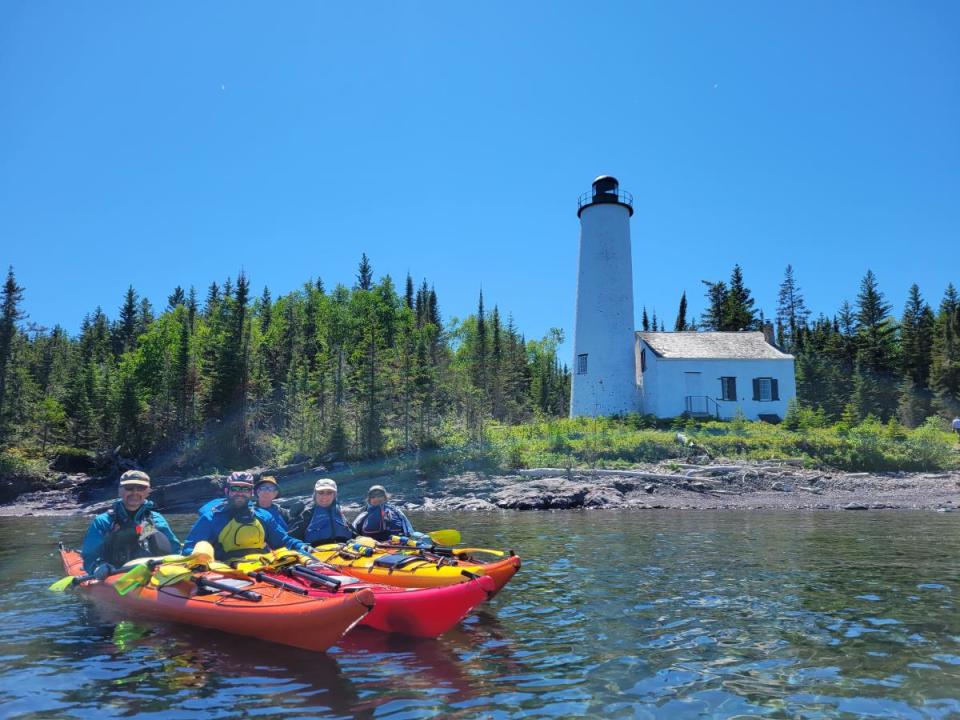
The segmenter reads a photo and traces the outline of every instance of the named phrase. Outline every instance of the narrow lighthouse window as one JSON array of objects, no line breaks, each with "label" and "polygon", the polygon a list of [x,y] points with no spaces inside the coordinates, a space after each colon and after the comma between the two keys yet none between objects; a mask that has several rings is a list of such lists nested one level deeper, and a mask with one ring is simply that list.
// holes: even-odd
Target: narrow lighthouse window
[{"label": "narrow lighthouse window", "polygon": [[579,354],[577,358],[577,374],[587,374],[587,354]]}]

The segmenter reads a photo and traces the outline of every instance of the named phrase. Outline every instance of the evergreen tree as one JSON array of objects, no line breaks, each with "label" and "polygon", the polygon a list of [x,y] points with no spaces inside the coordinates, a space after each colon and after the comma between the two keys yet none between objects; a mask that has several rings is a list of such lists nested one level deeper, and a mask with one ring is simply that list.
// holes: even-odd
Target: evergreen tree
[{"label": "evergreen tree", "polygon": [[642,331],[646,332],[650,331],[650,323],[645,305],[642,310],[642,316],[641,323]]},{"label": "evergreen tree", "polygon": [[[871,412],[881,419],[886,420],[892,415],[896,407],[896,375],[895,338],[896,326],[889,314],[890,308],[879,289],[875,276],[869,269],[861,282],[856,317],[856,374],[854,380],[854,404],[863,417],[867,412]],[[876,393],[873,397],[867,398],[864,393]]]},{"label": "evergreen tree", "polygon": [[727,329],[725,319],[727,310],[729,293],[725,282],[719,281],[715,283],[703,280],[703,283],[706,287],[707,308],[701,320],[701,324],[706,330],[719,331]]},{"label": "evergreen tree", "polygon": [[119,313],[119,317],[116,328],[114,350],[117,355],[133,349],[135,345],[139,323],[139,297],[131,284],[127,290]]},{"label": "evergreen tree", "polygon": [[659,330],[655,307],[652,313],[651,323],[652,330],[655,332]]},{"label": "evergreen tree", "polygon": [[947,288],[939,307],[934,326],[934,330],[930,376],[930,386],[935,396],[937,408],[945,414],[954,416],[960,412],[960,296],[951,282]]},{"label": "evergreen tree", "polygon": [[365,253],[363,253],[360,262],[357,277],[357,287],[362,290],[371,290],[373,282],[372,273],[372,267],[368,258]]},{"label": "evergreen tree", "polygon": [[722,315],[722,330],[732,331],[753,330],[757,329],[758,323],[754,307],[754,301],[749,290],[745,287],[741,266],[735,265],[731,274],[729,289],[724,299]]},{"label": "evergreen tree", "polygon": [[175,309],[178,305],[182,305],[186,304],[186,295],[182,287],[178,285],[168,297],[168,301],[167,310],[171,311]]},{"label": "evergreen tree", "polygon": [[25,317],[19,308],[23,298],[23,288],[17,284],[12,266],[10,265],[0,301],[0,445],[5,443],[10,434],[8,407],[13,404],[9,391],[11,385],[12,363],[17,332],[16,323]]},{"label": "evergreen tree", "polygon": [[405,294],[405,300],[406,306],[410,309],[414,309],[414,287],[412,278],[408,271],[406,279]]},{"label": "evergreen tree", "polygon": [[778,330],[778,343],[787,352],[793,352],[796,348],[797,338],[800,328],[805,326],[810,315],[801,292],[794,276],[792,265],[788,264],[785,271],[784,279],[780,286],[778,298],[778,305],[776,318]]},{"label": "evergreen tree", "polygon": [[679,304],[678,313],[675,322],[674,331],[682,332],[688,330],[688,326],[686,318],[687,308],[687,301],[685,291],[683,291]]}]

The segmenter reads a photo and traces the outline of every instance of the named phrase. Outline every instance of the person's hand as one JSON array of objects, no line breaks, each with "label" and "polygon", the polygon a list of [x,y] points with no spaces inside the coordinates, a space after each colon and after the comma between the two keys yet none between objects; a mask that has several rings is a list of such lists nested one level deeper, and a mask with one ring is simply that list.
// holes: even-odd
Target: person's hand
[{"label": "person's hand", "polygon": [[99,581],[103,581],[112,573],[117,569],[109,563],[104,562],[97,566],[92,573],[93,577]]}]

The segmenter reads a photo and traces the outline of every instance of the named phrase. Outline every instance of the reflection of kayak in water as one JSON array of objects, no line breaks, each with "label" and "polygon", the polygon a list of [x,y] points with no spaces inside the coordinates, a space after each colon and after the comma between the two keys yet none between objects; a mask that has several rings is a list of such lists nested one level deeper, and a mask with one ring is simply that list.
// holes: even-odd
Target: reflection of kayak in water
[{"label": "reflection of kayak in water", "polygon": [[284,581],[305,588],[313,597],[334,597],[366,588],[373,592],[375,599],[374,607],[361,621],[361,625],[385,632],[428,638],[434,638],[448,631],[469,613],[473,608],[493,596],[495,585],[492,578],[480,577],[453,585],[427,588],[405,588],[368,583],[355,577],[313,566],[306,569],[341,583],[339,589],[334,591],[322,583],[294,570],[289,573],[266,573]]},{"label": "reflection of kayak in water", "polygon": [[[112,586],[120,576],[111,576],[103,582],[90,581],[78,586],[89,596],[97,601],[140,617],[193,625],[321,652],[332,646],[374,606],[373,592],[365,589],[355,593],[323,598],[307,597],[256,582],[231,580],[245,591],[253,591],[260,596],[259,602],[223,592],[204,593],[196,584],[188,580],[164,587],[158,587],[148,584],[121,597]],[[83,576],[82,559],[76,551],[60,550],[64,566],[69,575]],[[217,572],[198,573],[209,579],[222,578]]]},{"label": "reflection of kayak in water", "polygon": [[375,549],[354,543],[322,545],[313,556],[322,562],[336,566],[340,572],[371,582],[408,588],[423,587],[435,587],[459,583],[476,576],[488,576],[494,580],[494,594],[500,591],[519,569],[521,564],[520,558],[512,554],[499,560],[487,563],[476,561],[472,555],[463,555],[456,557],[437,556],[429,552]]}]

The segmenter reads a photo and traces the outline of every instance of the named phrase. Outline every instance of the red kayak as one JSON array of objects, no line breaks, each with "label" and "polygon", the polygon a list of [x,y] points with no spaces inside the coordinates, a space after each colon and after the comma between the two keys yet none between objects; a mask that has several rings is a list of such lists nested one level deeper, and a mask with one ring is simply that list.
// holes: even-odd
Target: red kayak
[{"label": "red kayak", "polygon": [[[121,597],[112,586],[120,576],[116,574],[102,582],[91,580],[78,586],[85,594],[109,607],[152,619],[193,625],[316,651],[324,651],[333,645],[374,607],[374,593],[365,587],[353,593],[340,593],[314,597],[295,593],[264,583],[241,580],[243,591],[252,591],[261,597],[257,602],[225,592],[203,593],[193,581],[186,581],[163,587],[156,587],[149,584]],[[60,550],[66,573],[75,576],[84,576],[81,556],[76,551]],[[207,572],[197,574],[210,580],[227,579],[218,573]]]},{"label": "red kayak", "polygon": [[493,596],[497,588],[493,578],[484,576],[454,585],[426,588],[404,588],[370,583],[312,564],[307,570],[340,583],[339,589],[334,590],[320,581],[293,570],[266,573],[267,575],[308,589],[310,597],[327,597],[353,593],[365,590],[372,591],[376,601],[373,608],[359,623],[380,631],[419,637],[437,637],[452,628],[475,607]]}]

